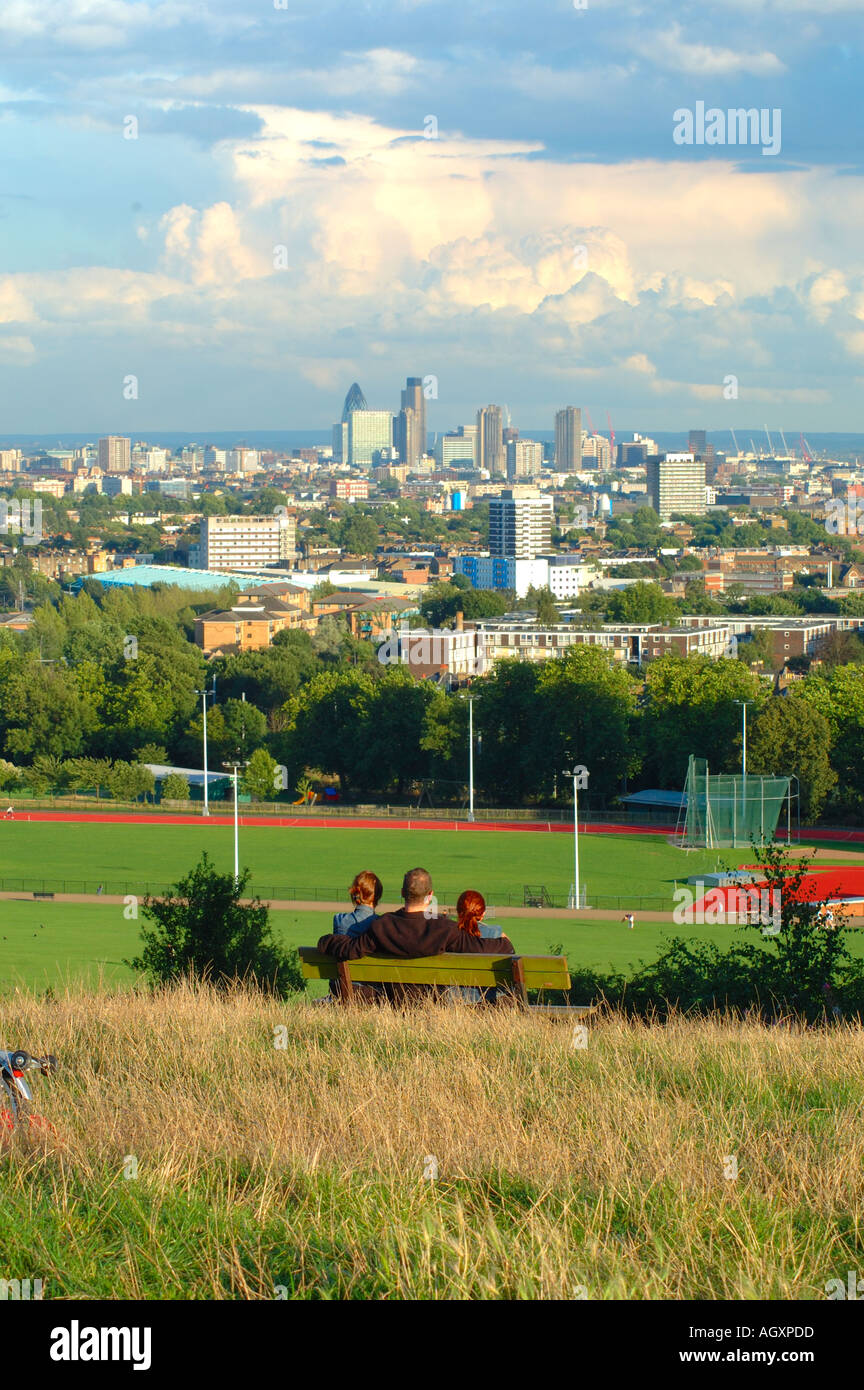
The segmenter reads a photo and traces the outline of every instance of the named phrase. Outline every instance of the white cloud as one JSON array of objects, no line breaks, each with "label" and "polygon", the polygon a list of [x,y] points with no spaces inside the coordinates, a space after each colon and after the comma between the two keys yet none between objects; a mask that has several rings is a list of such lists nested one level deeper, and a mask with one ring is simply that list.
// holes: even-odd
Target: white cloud
[{"label": "white cloud", "polygon": [[698,42],[687,41],[683,36],[680,24],[675,23],[665,31],[649,36],[642,34],[632,42],[638,53],[658,65],[680,74],[703,77],[730,76],[740,74],[763,76],[779,75],[785,71],[785,66],[773,52],[748,53]]},{"label": "white cloud", "polygon": [[[403,375],[405,360],[427,362],[443,381],[470,373],[522,382],[529,371],[616,399],[673,410],[677,402],[722,400],[722,378],[731,371],[741,378],[742,401],[816,405],[851,378],[864,351],[864,277],[838,267],[858,263],[857,227],[864,213],[864,180],[848,175],[841,182],[829,171],[741,174],[732,164],[646,161],[625,166],[560,162],[527,143],[470,140],[456,134],[434,141],[357,116],[256,107],[263,133],[223,145],[235,182],[229,196],[202,207],[180,202],[151,224],[144,251],[153,253],[153,269],[137,272],[98,268],[0,277],[0,323],[27,324],[28,343],[76,346],[88,338],[122,343],[124,351],[219,355],[261,378],[290,369],[307,394],[335,398],[363,370]],[[802,380],[800,342],[821,372]],[[274,270],[273,244],[286,245],[287,270]]]}]

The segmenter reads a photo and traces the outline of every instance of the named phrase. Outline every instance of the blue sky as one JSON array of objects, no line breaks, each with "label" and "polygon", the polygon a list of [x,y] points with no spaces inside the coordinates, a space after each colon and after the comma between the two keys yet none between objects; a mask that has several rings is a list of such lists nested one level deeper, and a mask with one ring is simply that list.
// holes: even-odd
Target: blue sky
[{"label": "blue sky", "polygon": [[[439,396],[428,404],[431,428],[449,429],[490,399],[509,405],[515,425],[547,429],[558,405],[585,405],[599,426],[609,409],[618,430],[779,426],[790,431],[862,429],[857,405],[864,380],[864,270],[861,72],[863,0],[729,0],[723,5],[546,0],[542,3],[348,3],[255,0],[4,0],[0,12],[0,102],[4,155],[0,191],[0,429],[18,432],[321,428],[337,418],[346,387],[357,378],[372,406],[395,408],[404,375],[436,376]],[[780,110],[782,145],[774,157],[757,145],[676,145],[674,112],[704,107]],[[137,399],[123,398],[126,377],[137,377]]]}]

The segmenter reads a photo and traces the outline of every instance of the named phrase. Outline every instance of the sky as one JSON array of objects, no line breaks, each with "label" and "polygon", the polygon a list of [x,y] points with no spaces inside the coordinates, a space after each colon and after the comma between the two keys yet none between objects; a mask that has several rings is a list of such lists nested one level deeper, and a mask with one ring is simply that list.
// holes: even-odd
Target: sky
[{"label": "sky", "polygon": [[[608,411],[616,431],[708,428],[864,431],[858,404],[864,379],[864,118],[860,90],[863,0],[725,0],[725,4],[574,0],[460,0],[2,0],[0,7],[0,433],[123,432],[326,428],[339,417],[346,389],[357,379],[372,408],[396,410],[406,375],[427,377],[429,428],[452,429],[489,401],[506,405],[517,428],[549,429],[561,405],[581,405],[604,430]],[[752,143],[729,143],[737,108],[766,113]]]}]

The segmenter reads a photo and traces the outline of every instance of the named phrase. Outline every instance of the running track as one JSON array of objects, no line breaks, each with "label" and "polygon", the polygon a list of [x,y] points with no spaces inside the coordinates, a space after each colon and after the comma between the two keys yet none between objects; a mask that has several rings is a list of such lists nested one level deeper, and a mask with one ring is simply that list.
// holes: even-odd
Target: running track
[{"label": "running track", "polygon": [[[239,825],[284,828],[443,830],[452,831],[521,831],[573,833],[572,822],[529,822],[401,819],[387,818],[287,817],[240,815]],[[198,825],[233,826],[233,815],[212,815],[206,818],[199,815],[57,811],[18,811],[14,821],[170,825]],[[579,824],[580,833],[633,835],[638,834],[667,836],[675,834],[675,825],[627,825],[604,823]],[[808,829],[801,827],[803,839],[855,843],[864,842],[864,829]]]}]

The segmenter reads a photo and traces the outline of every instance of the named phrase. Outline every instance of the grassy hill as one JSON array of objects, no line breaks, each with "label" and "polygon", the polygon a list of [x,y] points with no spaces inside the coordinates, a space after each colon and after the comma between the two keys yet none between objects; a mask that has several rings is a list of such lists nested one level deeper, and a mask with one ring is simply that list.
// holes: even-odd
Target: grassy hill
[{"label": "grassy hill", "polygon": [[36,1082],[41,1110],[56,1124],[56,1138],[0,1144],[4,1196],[0,1265],[7,1277],[42,1277],[46,1298],[681,1299],[823,1299],[826,1282],[862,1265],[859,1208],[864,1168],[864,1038],[859,1030],[800,1031],[718,1022],[675,1022],[663,1029],[608,1019],[591,1028],[586,1049],[574,1047],[573,1026],[559,1019],[431,1006],[407,1013],[268,1003],[243,993],[228,999],[185,988],[161,996],[71,993],[52,1002],[18,994],[4,1004],[2,1044],[57,1053],[65,1067],[56,1077]]}]

